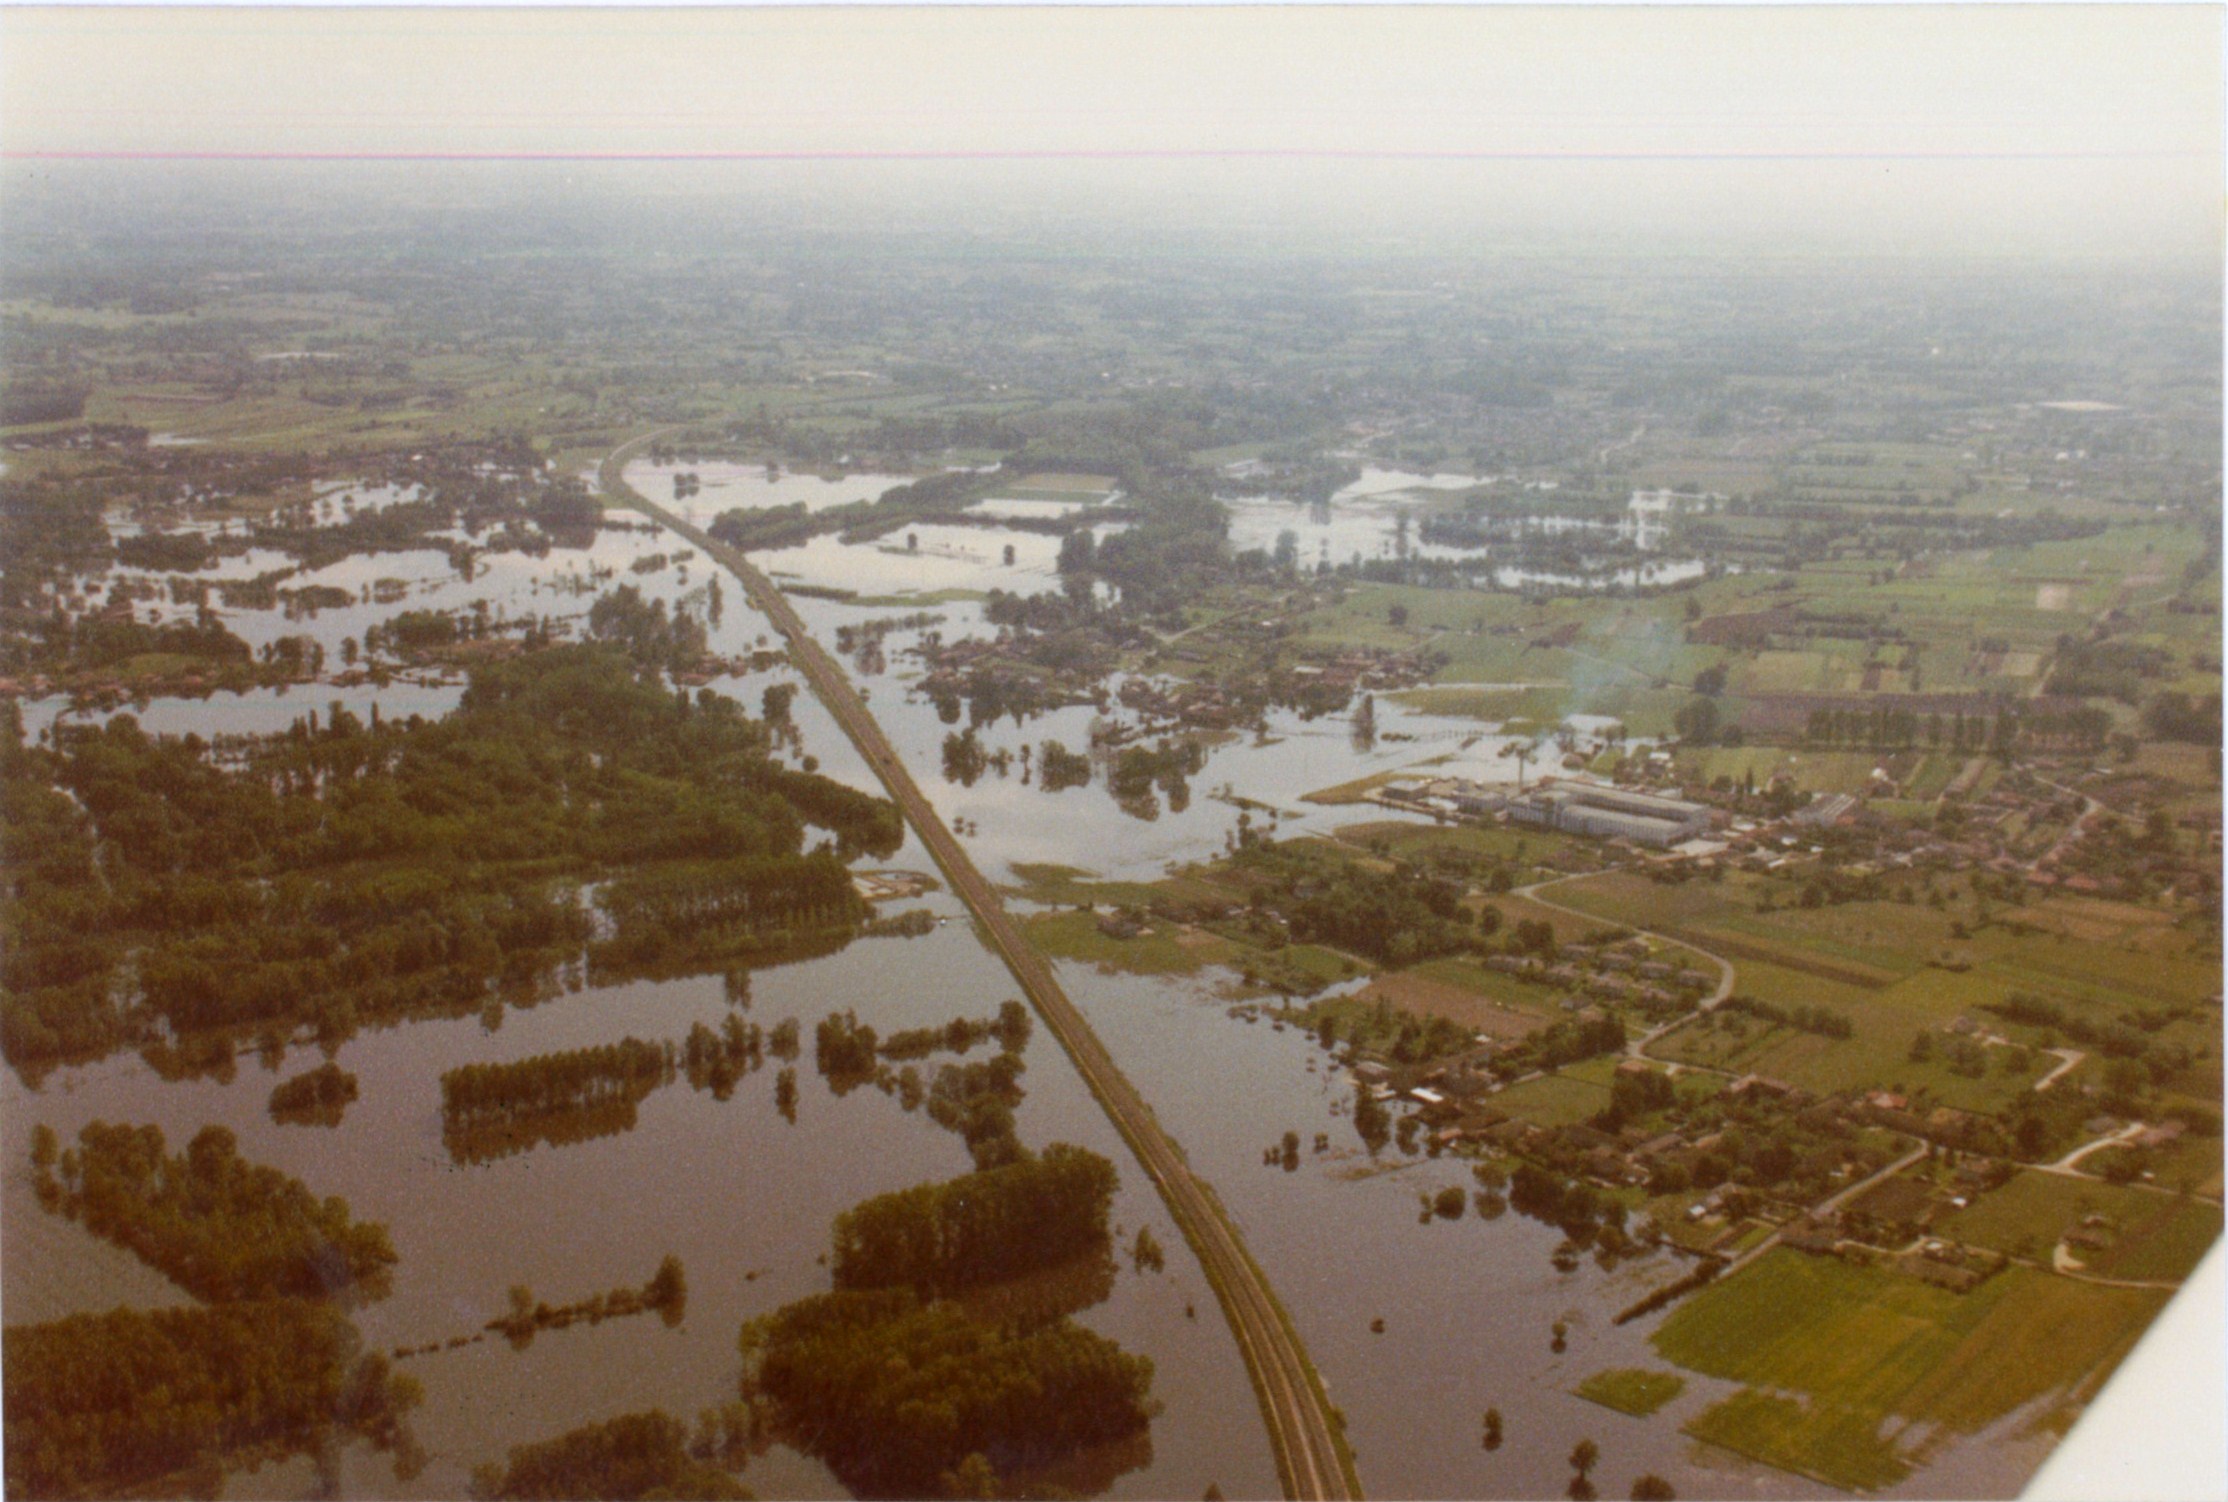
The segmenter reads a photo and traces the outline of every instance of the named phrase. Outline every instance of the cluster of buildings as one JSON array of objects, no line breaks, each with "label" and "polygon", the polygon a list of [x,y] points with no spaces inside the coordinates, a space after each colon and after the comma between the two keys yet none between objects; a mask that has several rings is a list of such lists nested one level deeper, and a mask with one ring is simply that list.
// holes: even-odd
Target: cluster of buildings
[{"label": "cluster of buildings", "polygon": [[1713,810],[1707,805],[1657,794],[1638,792],[1597,783],[1550,779],[1508,800],[1506,813],[1512,822],[1535,825],[1560,832],[1611,840],[1622,839],[1639,845],[1666,848],[1706,836],[1711,831]]},{"label": "cluster of buildings", "polygon": [[922,872],[892,869],[886,870],[853,872],[853,884],[860,896],[870,902],[918,898],[936,887],[935,879]]},{"label": "cluster of buildings", "polygon": [[1144,717],[1176,722],[1190,729],[1225,730],[1244,722],[1247,712],[1236,694],[1219,683],[1189,680],[1154,679],[1138,675],[1123,679],[1116,694],[1120,704]]},{"label": "cluster of buildings", "polygon": [[1504,791],[1464,777],[1437,777],[1414,783],[1395,783],[1381,790],[1384,801],[1447,817],[1491,818],[1504,812],[1510,799]]},{"label": "cluster of buildings", "polygon": [[1408,688],[1428,680],[1439,665],[1439,660],[1422,649],[1398,651],[1388,648],[1347,648],[1327,657],[1294,663],[1289,670],[1294,676],[1357,691],[1388,691]]},{"label": "cluster of buildings", "polygon": [[[1577,778],[1544,778],[1532,787],[1515,789],[1452,775],[1402,778],[1372,792],[1373,800],[1449,820],[1497,820],[1663,852],[1659,859],[1668,871],[1695,871],[1719,864],[1767,873],[1815,863],[1827,852],[1821,837],[1836,836],[1828,862],[1840,878],[1863,879],[1901,869],[1982,871],[2020,878],[2030,886],[2109,895],[2126,886],[2125,873],[2081,870],[2087,819],[2038,858],[2020,831],[2056,818],[2065,790],[2009,777],[1987,792],[1958,800],[1963,827],[1948,836],[1922,822],[1874,814],[1862,795],[1820,794],[1781,817],[1747,816],[1700,801]],[[2122,849],[2121,864],[2167,881],[2187,857]],[[2218,815],[2182,818],[2207,853],[2219,849]],[[1544,864],[1567,865],[1551,853]]]},{"label": "cluster of buildings", "polygon": [[1381,801],[1447,817],[1497,818],[1571,834],[1665,849],[1709,836],[1723,816],[1708,805],[1659,794],[1640,792],[1592,781],[1550,778],[1514,793],[1466,778],[1451,776],[1391,784],[1379,792]]},{"label": "cluster of buildings", "polygon": [[1484,960],[1487,967],[1523,980],[1568,991],[1563,1009],[1577,1012],[1583,1005],[1580,994],[1608,1003],[1636,1003],[1652,1015],[1691,1006],[1710,986],[1710,979],[1686,965],[1652,957],[1640,940],[1629,940],[1601,947],[1577,943],[1563,945],[1551,960],[1534,955],[1492,954]]}]

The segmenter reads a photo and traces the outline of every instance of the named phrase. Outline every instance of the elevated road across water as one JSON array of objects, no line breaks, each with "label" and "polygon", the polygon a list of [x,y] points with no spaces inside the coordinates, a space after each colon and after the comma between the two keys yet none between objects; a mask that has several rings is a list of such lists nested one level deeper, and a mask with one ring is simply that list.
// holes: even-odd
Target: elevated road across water
[{"label": "elevated road across water", "polygon": [[821,648],[782,592],[740,553],[630,488],[622,477],[625,463],[656,434],[626,444],[606,457],[598,474],[604,494],[638,509],[689,541],[738,578],[751,602],[785,638],[792,659],[887,789],[1101,1104],[1154,1184],[1196,1255],[1224,1310],[1256,1390],[1286,1495],[1293,1498],[1359,1498],[1361,1489],[1338,1422],[1299,1338],[1210,1188],[1190,1171],[1182,1155],[1004,907],[1001,899],[942,822],[833,658]]}]

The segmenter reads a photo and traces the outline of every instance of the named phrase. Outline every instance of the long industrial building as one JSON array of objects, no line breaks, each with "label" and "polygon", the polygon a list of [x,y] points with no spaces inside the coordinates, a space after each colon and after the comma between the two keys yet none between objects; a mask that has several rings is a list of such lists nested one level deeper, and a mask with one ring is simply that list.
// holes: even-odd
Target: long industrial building
[{"label": "long industrial building", "polygon": [[1547,827],[1562,832],[1606,839],[1625,839],[1648,846],[1667,847],[1708,833],[1711,810],[1705,805],[1591,783],[1549,781],[1510,800],[1507,811],[1511,820]]}]

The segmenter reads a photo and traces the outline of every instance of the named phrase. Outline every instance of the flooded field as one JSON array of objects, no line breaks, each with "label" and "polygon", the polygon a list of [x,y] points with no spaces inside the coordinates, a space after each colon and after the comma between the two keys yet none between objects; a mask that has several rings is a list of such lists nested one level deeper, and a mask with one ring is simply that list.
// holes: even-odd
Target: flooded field
[{"label": "flooded field", "polygon": [[[68,1139],[90,1120],[158,1124],[176,1146],[210,1122],[232,1128],[246,1157],[277,1166],[390,1228],[400,1259],[393,1296],[355,1316],[374,1349],[472,1334],[504,1309],[513,1283],[555,1302],[640,1282],[668,1251],[689,1269],[690,1308],[677,1329],[643,1318],[544,1333],[522,1352],[493,1339],[408,1363],[429,1394],[414,1426],[435,1462],[401,1490],[383,1460],[360,1455],[345,1470],[356,1495],[462,1496],[471,1466],[576,1424],[655,1405],[686,1417],[733,1395],[740,1323],[826,1287],[830,1221],[863,1197],[967,1171],[961,1140],[871,1088],[837,1099],[811,1071],[809,1032],[824,1015],[847,1008],[884,1033],[988,1013],[1018,990],[945,893],[923,902],[944,924],[924,939],[863,939],[831,957],[755,971],[748,1018],[767,1029],[793,1017],[808,1036],[795,1126],[774,1110],[772,1069],[748,1077],[725,1103],[676,1083],[644,1101],[632,1131],[470,1165],[453,1163],[442,1147],[439,1074],[462,1063],[500,1061],[631,1037],[678,1040],[695,1021],[716,1026],[730,1009],[720,977],[586,989],[484,1019],[419,1021],[350,1038],[333,1057],[361,1080],[362,1097],[335,1129],[274,1125],[265,1106],[272,1085],[321,1060],[313,1045],[240,1061],[231,1079],[166,1083],[136,1056],[54,1071],[34,1089],[12,1074],[0,1086],[8,1304],[52,1317],[143,1297],[162,1278],[34,1205],[24,1169],[32,1127],[45,1123]],[[1273,1493],[1276,1476],[1242,1364],[1187,1246],[1057,1045],[1041,1033],[1029,1050],[1018,1127],[1024,1144],[1071,1141],[1111,1156],[1123,1173],[1112,1216],[1128,1238],[1147,1225],[1168,1252],[1166,1272],[1137,1274],[1123,1262],[1110,1296],[1078,1318],[1156,1363],[1154,1394],[1165,1406],[1145,1452],[1105,1458],[1111,1496],[1196,1495],[1212,1482],[1234,1495]],[[438,552],[351,558],[316,575],[350,591],[386,577],[409,581],[402,597],[287,619],[283,610],[220,610],[226,625],[249,641],[309,633],[337,660],[342,642],[408,608],[486,608],[498,619],[528,614],[578,624],[599,588],[624,580],[651,597],[704,609],[702,560],[635,572],[634,562],[688,550],[649,532],[602,532],[586,550],[483,555],[467,580]],[[457,682],[295,686],[205,697],[161,697],[77,720],[134,712],[151,731],[204,736],[278,731],[338,700],[362,716],[446,713],[463,693]],[[844,1489],[813,1459],[778,1448],[746,1473],[761,1495],[839,1496]],[[870,786],[855,753],[809,695],[794,709],[803,745],[833,776]],[[712,650],[742,653],[770,635],[730,579]],[[239,1495],[289,1495],[307,1485],[306,1462],[235,1480]],[[718,679],[714,686],[754,705],[779,672]],[[56,695],[24,706],[34,736],[69,709]],[[929,870],[927,854],[910,839],[890,865]]]},{"label": "flooded field", "polygon": [[[4,1088],[8,1302],[36,1308],[97,1307],[134,1289],[86,1287],[75,1253],[100,1246],[79,1230],[57,1239],[21,1173],[32,1125],[43,1122],[70,1139],[86,1121],[155,1122],[176,1145],[212,1121],[233,1128],[247,1157],[277,1166],[390,1228],[400,1259],[393,1296],[355,1316],[375,1349],[473,1334],[507,1308],[507,1289],[522,1282],[552,1302],[641,1282],[667,1252],[689,1269],[689,1310],[676,1329],[643,1318],[543,1333],[521,1352],[496,1339],[407,1363],[429,1394],[414,1427],[436,1461],[403,1495],[458,1497],[470,1467],[520,1443],[625,1410],[658,1405],[689,1416],[733,1393],[740,1323],[826,1287],[830,1222],[862,1197],[968,1171],[961,1141],[871,1087],[837,1099],[802,1060],[796,1124],[775,1112],[772,1068],[748,1077],[724,1103],[679,1081],[647,1099],[631,1132],[463,1166],[442,1145],[439,1076],[445,1069],[636,1037],[677,1040],[696,1021],[716,1026],[729,1009],[719,977],[579,991],[503,1017],[492,1031],[479,1020],[423,1021],[349,1040],[334,1057],[361,1080],[362,1099],[335,1129],[273,1125],[265,1109],[272,1084],[320,1060],[313,1046],[265,1062],[243,1057],[232,1081],[163,1084],[136,1058],[55,1073],[34,1093],[11,1076]],[[1274,1490],[1274,1475],[1237,1352],[1179,1235],[1056,1045],[1041,1034],[1029,1048],[1018,1130],[1025,1143],[1078,1142],[1124,1164],[1113,1218],[1131,1236],[1148,1224],[1170,1253],[1166,1273],[1118,1272],[1111,1297],[1080,1318],[1156,1362],[1155,1393],[1168,1407],[1153,1428],[1150,1462],[1115,1481],[1112,1496],[1195,1495],[1213,1480],[1235,1495]],[[990,1012],[1015,988],[961,920],[920,939],[863,940],[826,959],[755,972],[748,1017],[767,1028],[794,1017],[806,1033],[831,1010],[849,1009],[884,1033]],[[778,1455],[754,1465],[748,1479],[766,1495],[843,1495],[832,1479],[804,1456]],[[390,1494],[394,1482],[374,1464],[356,1479],[367,1494]],[[924,852],[909,846],[896,863],[924,867]],[[928,906],[950,919],[958,904],[941,896]]]},{"label": "flooded field", "polygon": [[1014,529],[917,524],[872,541],[845,543],[838,536],[822,535],[801,546],[769,550],[753,555],[761,567],[778,582],[852,591],[869,597],[999,589],[1018,594],[1038,594],[1061,588],[1055,566],[1060,540],[1057,536]]},{"label": "flooded field", "polygon": [[[689,1308],[676,1328],[645,1318],[542,1333],[523,1351],[494,1338],[407,1362],[428,1393],[415,1425],[434,1463],[401,1488],[383,1461],[358,1453],[343,1468],[351,1495],[459,1496],[472,1466],[574,1425],[653,1405],[688,1416],[733,1392],[740,1324],[826,1286],[829,1221],[861,1197],[966,1171],[962,1142],[871,1087],[836,1097],[802,1059],[796,1122],[776,1112],[771,1069],[747,1077],[726,1102],[677,1082],[644,1100],[631,1131],[461,1166],[444,1150],[438,1101],[443,1070],[634,1037],[671,1040],[730,1011],[719,977],[573,990],[535,1006],[358,1034],[333,1056],[362,1081],[362,1098],[335,1129],[274,1125],[265,1107],[271,1085],[320,1060],[308,1044],[239,1062],[230,1079],[167,1083],[130,1055],[2,1085],[7,1300],[46,1315],[144,1297],[145,1270],[35,1208],[23,1166],[35,1123],[71,1137],[90,1120],[158,1123],[175,1145],[212,1121],[232,1128],[246,1157],[275,1165],[390,1228],[400,1259],[393,1296],[355,1316],[373,1347],[410,1346],[480,1331],[518,1283],[555,1302],[641,1281],[668,1252],[688,1269]],[[1611,1314],[1682,1270],[1667,1254],[1558,1273],[1548,1258],[1561,1233],[1516,1215],[1418,1223],[1418,1194],[1470,1181],[1465,1161],[1366,1156],[1347,1118],[1353,1084],[1303,1032],[1232,1014],[1219,975],[1152,981],[1066,965],[1062,981],[1246,1235],[1346,1417],[1365,1484],[1379,1495],[1551,1495],[1579,1438],[1602,1445],[1602,1477],[1620,1491],[1644,1469],[1670,1475],[1686,1494],[1808,1496],[1829,1490],[1684,1440],[1676,1424],[1733,1389],[1694,1375],[1670,1412],[1641,1422],[1573,1396],[1580,1380],[1607,1367],[1661,1366],[1646,1343],[1657,1316],[1617,1328]],[[1221,852],[1239,817],[1224,791],[1270,806],[1282,834],[1406,814],[1302,802],[1312,789],[1441,757],[1486,777],[1507,769],[1493,727],[1383,703],[1374,745],[1357,745],[1344,718],[1273,713],[1267,731],[1214,744],[1182,807],[1157,796],[1151,819],[1117,805],[1100,781],[1056,794],[995,772],[966,787],[942,775],[940,746],[953,727],[908,686],[920,633],[989,634],[980,605],[964,599],[929,605],[935,624],[890,631],[855,680],[933,802],[993,881],[1033,862],[1140,880]],[[1150,1226],[1170,1255],[1162,1274],[1119,1266],[1110,1296],[1078,1317],[1156,1363],[1150,1453],[1111,1457],[1085,1490],[1120,1496],[1273,1495],[1276,1475],[1242,1362],[1195,1260],[1065,1057],[1041,1030],[1027,1053],[1021,1140],[1075,1142],[1114,1157],[1123,1175],[1113,1215],[1125,1239]],[[597,593],[623,583],[708,619],[712,651],[738,657],[772,639],[733,579],[721,580],[684,543],[650,530],[603,530],[583,549],[478,555],[467,573],[433,549],[350,558],[287,582],[327,584],[356,602],[313,612],[218,608],[223,623],[253,645],[306,633],[338,664],[349,641],[411,609],[482,610],[496,623],[535,618],[577,633]],[[943,922],[924,939],[863,939],[832,956],[754,972],[747,1016],[764,1027],[849,1009],[883,1033],[988,1013],[1017,990],[947,893],[922,903]],[[1028,532],[923,525],[867,545],[827,537],[758,558],[778,578],[875,594],[1056,588],[1056,538]],[[358,715],[444,714],[462,694],[460,674],[302,686],[126,705],[152,731],[214,735],[279,730],[338,699]],[[1094,724],[1127,717],[1081,706],[979,727],[986,750],[1091,742]],[[871,789],[864,764],[815,699],[801,694],[793,712],[806,751],[827,775]],[[777,1447],[744,1474],[760,1495],[839,1496],[841,1484],[810,1457]],[[1914,1495],[2000,1485],[2000,1451],[1973,1441],[1913,1483]],[[799,597],[796,603],[822,641],[892,608]],[[231,1481],[234,1495],[291,1496],[309,1483],[306,1461]],[[798,680],[779,668],[717,677],[710,686],[755,708],[767,685]],[[1331,1143],[1288,1174],[1260,1157],[1287,1130]],[[1506,1443],[1488,1453],[1477,1433],[1486,1406],[1506,1416]],[[34,736],[67,709],[56,696],[24,706]],[[930,868],[912,837],[888,866]],[[1568,1350],[1549,1350],[1555,1322],[1569,1326]],[[251,576],[232,558],[210,577]]]},{"label": "flooded field", "polygon": [[[1426,478],[1392,471],[1372,470],[1319,504],[1274,497],[1225,497],[1233,549],[1275,552],[1288,533],[1302,567],[1338,566],[1401,558],[1473,565],[1472,582],[1508,590],[1543,584],[1564,588],[1662,586],[1700,577],[1706,570],[1701,559],[1669,557],[1580,575],[1496,562],[1491,545],[1459,546],[1427,540],[1420,533],[1424,518],[1446,508],[1445,493],[1474,487],[1482,482],[1467,476],[1441,475]],[[1511,516],[1507,520],[1529,532],[1623,544],[1648,552],[1664,546],[1677,502],[1663,492],[1635,493],[1624,516],[1612,522],[1557,515]],[[1484,514],[1490,518],[1500,511],[1488,493]]]},{"label": "flooded field", "polygon": [[[654,463],[644,458],[626,466],[625,481],[650,498],[672,506],[693,521],[706,522],[732,508],[756,509],[800,504],[814,512],[846,504],[877,499],[890,488],[908,483],[914,476],[855,472],[835,478],[763,465],[721,460],[691,460]],[[693,474],[699,487],[688,495],[675,495],[673,477]]]}]

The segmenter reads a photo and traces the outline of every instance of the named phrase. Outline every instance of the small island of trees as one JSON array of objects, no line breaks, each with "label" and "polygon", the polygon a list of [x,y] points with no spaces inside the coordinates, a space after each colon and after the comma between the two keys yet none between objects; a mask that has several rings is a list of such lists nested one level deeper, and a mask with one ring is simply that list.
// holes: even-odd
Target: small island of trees
[{"label": "small island of trees", "polygon": [[628,1130],[634,1125],[639,1102],[676,1076],[676,1050],[669,1044],[650,1043],[630,1036],[616,1043],[537,1056],[509,1063],[463,1065],[442,1075],[443,1140],[455,1161],[476,1161],[526,1149],[540,1142],[572,1142]]},{"label": "small island of trees", "polygon": [[77,1148],[57,1154],[54,1134],[43,1126],[35,1131],[32,1153],[35,1191],[41,1204],[130,1251],[202,1299],[215,1302],[286,1297],[364,1302],[386,1296],[396,1255],[383,1225],[353,1220],[344,1199],[317,1199],[298,1179],[240,1158],[233,1133],[221,1126],[205,1127],[180,1155],[169,1154],[160,1129],[94,1123],[82,1130]]},{"label": "small island of trees", "polygon": [[908,1288],[832,1292],[791,1304],[745,1334],[758,1388],[779,1405],[786,1421],[854,1492],[871,1496],[934,1496],[963,1467],[994,1477],[1142,1430],[1152,1415],[1152,1363],[1063,1317],[1034,1327],[982,1323],[952,1302],[925,1303]]},{"label": "small island of trees", "polygon": [[0,1371],[4,1376],[5,1445],[9,1495],[68,1498],[131,1495],[217,1495],[225,1466],[305,1452],[327,1454],[334,1431],[353,1434],[397,1455],[398,1473],[413,1473],[421,1461],[403,1418],[421,1399],[415,1381],[392,1373],[383,1357],[362,1353],[356,1329],[332,1306],[296,1298],[206,1307],[82,1314],[49,1324],[7,1327]]},{"label": "small island of trees", "polygon": [[275,1123],[333,1126],[338,1125],[347,1106],[358,1098],[358,1083],[354,1074],[340,1069],[335,1063],[328,1062],[280,1084],[272,1090],[268,1106],[269,1114]]}]

